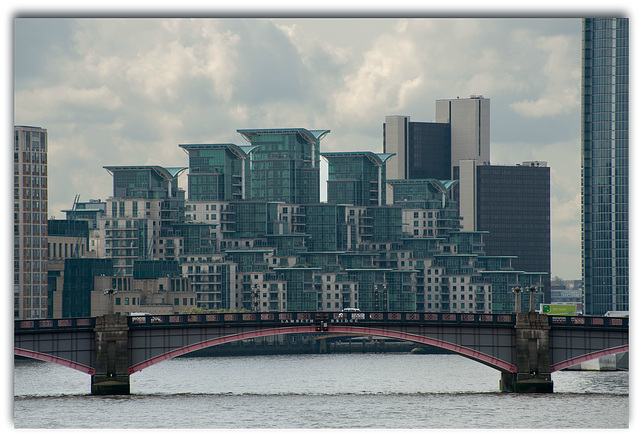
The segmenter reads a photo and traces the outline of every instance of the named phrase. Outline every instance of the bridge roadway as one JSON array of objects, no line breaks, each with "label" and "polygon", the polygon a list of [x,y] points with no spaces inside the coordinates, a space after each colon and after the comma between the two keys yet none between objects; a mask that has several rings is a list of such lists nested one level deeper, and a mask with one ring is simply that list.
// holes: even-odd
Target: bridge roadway
[{"label": "bridge roadway", "polygon": [[172,315],[129,317],[114,315],[92,318],[57,319],[14,321],[14,354],[52,362],[73,368],[92,375],[92,393],[129,393],[129,375],[156,363],[194,351],[228,342],[278,334],[343,334],[355,336],[379,336],[433,346],[453,352],[482,363],[502,372],[501,390],[511,392],[552,392],[551,373],[584,361],[629,350],[628,318],[546,316],[535,313],[503,314],[404,313],[368,312],[345,313],[327,312],[281,312],[277,313],[239,313]]}]

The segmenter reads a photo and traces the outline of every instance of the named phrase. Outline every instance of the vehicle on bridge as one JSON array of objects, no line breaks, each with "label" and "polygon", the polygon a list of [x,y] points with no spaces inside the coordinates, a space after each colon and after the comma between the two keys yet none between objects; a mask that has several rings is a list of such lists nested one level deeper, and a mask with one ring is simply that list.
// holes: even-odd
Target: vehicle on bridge
[{"label": "vehicle on bridge", "polygon": [[[344,308],[338,315],[338,319],[348,319],[346,318],[355,319],[363,319],[365,318],[364,313],[361,312],[360,309],[356,308]],[[351,314],[351,316],[348,315]]]}]

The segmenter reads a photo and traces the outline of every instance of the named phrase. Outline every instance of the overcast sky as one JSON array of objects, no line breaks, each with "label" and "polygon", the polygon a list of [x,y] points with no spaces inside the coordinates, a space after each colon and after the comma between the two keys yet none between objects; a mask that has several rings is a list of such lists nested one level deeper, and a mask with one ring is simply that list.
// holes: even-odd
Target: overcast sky
[{"label": "overcast sky", "polygon": [[581,20],[564,18],[532,19],[214,19],[87,19],[15,18],[14,23],[14,124],[45,127],[49,134],[49,216],[65,218],[61,210],[70,208],[77,193],[83,201],[108,198],[112,193],[111,179],[103,165],[143,165],[188,166],[188,157],[177,144],[230,142],[245,145],[237,129],[293,127],[331,130],[321,144],[321,151],[382,151],[382,125],[386,115],[409,115],[412,121],[435,122],[435,100],[480,94],[491,100],[491,164],[513,165],[528,160],[546,160],[551,168],[552,274],[568,279],[581,279],[580,210],[580,98]]}]

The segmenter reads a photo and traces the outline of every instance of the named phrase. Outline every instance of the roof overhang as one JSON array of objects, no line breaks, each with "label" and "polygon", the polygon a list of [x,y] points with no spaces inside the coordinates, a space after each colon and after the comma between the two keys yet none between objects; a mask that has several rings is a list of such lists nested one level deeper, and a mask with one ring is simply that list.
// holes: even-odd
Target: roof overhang
[{"label": "roof overhang", "polygon": [[118,171],[144,170],[149,171],[153,171],[162,178],[166,180],[173,180],[185,171],[189,167],[163,167],[155,165],[148,166],[104,166],[103,168],[107,170],[111,175]]},{"label": "roof overhang", "polygon": [[315,144],[326,136],[331,130],[310,130],[302,128],[284,128],[282,129],[238,129],[237,132],[241,134],[248,142],[251,142],[252,138],[257,135],[282,134],[298,134],[306,141],[311,144]]}]

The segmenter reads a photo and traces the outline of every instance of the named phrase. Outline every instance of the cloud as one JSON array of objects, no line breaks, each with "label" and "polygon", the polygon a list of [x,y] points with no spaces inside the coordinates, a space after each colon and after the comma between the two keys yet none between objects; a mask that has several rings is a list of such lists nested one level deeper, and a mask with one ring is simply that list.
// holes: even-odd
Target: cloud
[{"label": "cloud", "polygon": [[[323,150],[382,151],[382,125],[385,115],[409,115],[414,122],[435,120],[435,100],[481,94],[491,99],[492,162],[512,164],[527,160],[549,160],[553,174],[554,239],[574,234],[581,222],[572,208],[579,189],[579,105],[580,19],[142,19],[15,19],[15,58],[14,123],[47,127],[50,139],[49,204],[52,215],[69,206],[77,192],[84,198],[104,198],[111,195],[111,178],[101,166],[150,163],[171,166],[186,165],[188,156],[177,146],[182,143],[221,142],[245,143],[235,130],[243,128],[301,127],[332,130],[322,143]],[[567,239],[566,245],[579,254],[580,245]]]},{"label": "cloud", "polygon": [[[60,121],[69,120],[72,115],[77,122],[77,114],[82,114],[85,119],[92,114],[102,117],[105,113],[120,110],[123,106],[123,100],[110,89],[105,86],[101,86],[94,88],[78,88],[69,83],[60,85],[32,90],[24,90],[16,92],[14,114],[17,119],[35,118]],[[58,109],[52,112],[52,108]]]},{"label": "cloud", "polygon": [[360,122],[365,119],[370,119],[378,117],[380,113],[391,113],[404,108],[407,97],[406,92],[408,87],[414,86],[422,81],[422,74],[414,42],[394,35],[380,37],[365,54],[364,61],[355,72],[346,76],[341,87],[334,94],[336,120],[345,119]]},{"label": "cloud", "polygon": [[558,36],[536,38],[535,47],[546,55],[546,61],[541,72],[543,89],[537,99],[526,99],[514,102],[510,106],[519,114],[526,117],[538,118],[543,117],[553,117],[559,114],[566,114],[580,107],[580,92],[579,83],[580,73],[577,53],[579,53],[579,45],[576,37]]}]

